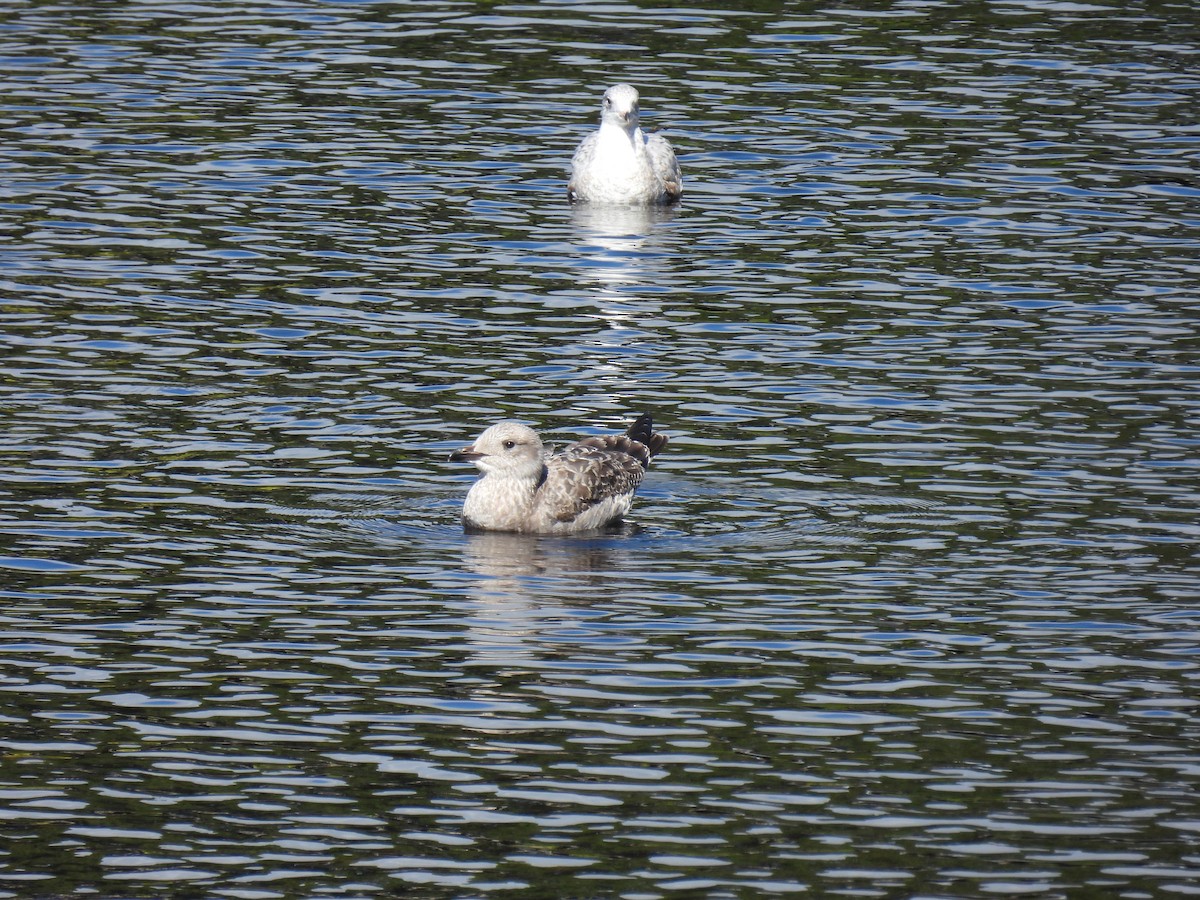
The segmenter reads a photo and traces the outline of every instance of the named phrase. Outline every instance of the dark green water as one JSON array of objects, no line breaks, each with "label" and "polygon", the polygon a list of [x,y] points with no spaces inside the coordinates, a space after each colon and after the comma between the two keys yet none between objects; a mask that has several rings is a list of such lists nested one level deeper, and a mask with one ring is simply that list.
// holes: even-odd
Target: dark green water
[{"label": "dark green water", "polygon": [[[0,15],[0,897],[585,897],[756,896],[1145,898],[1200,894],[1200,723],[1199,457],[1197,15],[1189,4],[1070,3],[678,6],[430,3],[8,3]],[[622,427],[646,410],[670,436],[622,533],[566,539],[463,535],[456,516],[473,473],[445,457],[499,417],[524,418],[555,441]],[[684,204],[663,215],[569,209],[563,190],[571,150],[596,121],[601,89],[620,80],[639,86],[645,124],[664,128],[685,168]]]}]

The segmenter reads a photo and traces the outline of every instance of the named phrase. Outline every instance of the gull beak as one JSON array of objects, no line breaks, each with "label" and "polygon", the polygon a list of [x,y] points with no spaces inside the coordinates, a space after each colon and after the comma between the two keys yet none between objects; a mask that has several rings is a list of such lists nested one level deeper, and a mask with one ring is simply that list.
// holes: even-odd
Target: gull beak
[{"label": "gull beak", "polygon": [[452,452],[448,458],[450,462],[473,462],[485,456],[486,454],[475,452],[473,444],[456,451]]}]

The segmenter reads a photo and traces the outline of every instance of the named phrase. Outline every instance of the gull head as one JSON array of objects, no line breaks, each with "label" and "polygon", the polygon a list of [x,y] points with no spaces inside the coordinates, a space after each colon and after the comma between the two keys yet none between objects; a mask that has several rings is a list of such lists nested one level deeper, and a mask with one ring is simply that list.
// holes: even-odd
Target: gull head
[{"label": "gull head", "polygon": [[451,454],[450,461],[470,461],[486,475],[494,474],[518,479],[537,480],[541,478],[543,470],[543,445],[537,433],[532,429],[515,421],[507,420],[494,424],[483,432],[473,444]]},{"label": "gull head", "polygon": [[639,96],[637,90],[630,85],[622,83],[613,86],[606,90],[602,102],[602,110],[601,123],[614,124],[624,129],[632,129],[638,127],[639,113]]}]

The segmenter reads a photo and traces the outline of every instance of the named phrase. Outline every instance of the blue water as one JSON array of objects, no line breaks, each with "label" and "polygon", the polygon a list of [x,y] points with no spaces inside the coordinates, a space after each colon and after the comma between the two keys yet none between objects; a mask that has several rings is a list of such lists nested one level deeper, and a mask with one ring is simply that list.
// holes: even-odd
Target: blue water
[{"label": "blue water", "polygon": [[[1196,12],[1187,4],[1036,3],[815,8],[753,1],[730,9],[620,5],[430,3],[11,5],[0,19],[0,897],[548,896],[1175,897],[1200,893],[1197,694],[1200,660],[1197,266]],[[567,538],[463,534],[457,515],[475,472],[445,459],[497,418],[522,418],[555,442],[623,428],[643,410],[670,436],[622,530]],[[685,172],[684,202],[674,211],[570,209],[564,195],[570,152],[596,121],[602,88],[620,80],[641,90],[643,121],[673,141]]]}]

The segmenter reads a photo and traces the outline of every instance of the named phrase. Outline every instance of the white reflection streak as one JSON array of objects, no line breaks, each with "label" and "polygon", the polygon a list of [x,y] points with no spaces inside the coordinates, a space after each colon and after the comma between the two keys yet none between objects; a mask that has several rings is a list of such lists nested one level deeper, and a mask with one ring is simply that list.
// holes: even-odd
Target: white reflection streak
[{"label": "white reflection streak", "polygon": [[493,532],[467,535],[463,555],[464,568],[480,576],[469,591],[478,609],[468,622],[468,641],[473,650],[472,661],[476,663],[496,664],[535,659],[536,653],[525,641],[527,637],[541,631],[542,617],[522,580],[543,571],[537,550],[539,541],[533,536]]},{"label": "white reflection streak", "polygon": [[[612,285],[643,284],[654,278],[649,263],[653,258],[644,252],[648,244],[654,246],[655,225],[669,220],[675,215],[676,207],[650,206],[610,206],[579,204],[572,208],[572,219],[581,242],[580,259],[586,263],[579,266],[581,280],[597,283],[604,289]],[[609,294],[616,295],[614,291],[602,290],[601,295]]]},{"label": "white reflection streak", "polygon": [[[574,582],[588,579],[588,573],[612,571],[612,548],[603,543],[604,539],[545,538],[529,535],[492,532],[467,535],[463,553],[463,568],[478,575],[469,592],[477,611],[468,622],[468,641],[474,651],[471,658],[473,663],[508,664],[522,660],[535,661],[543,651],[540,638],[563,619],[562,597],[574,591],[564,591],[561,585],[545,598],[539,598],[535,579],[568,579]],[[586,593],[587,585],[576,585],[582,598]]]},{"label": "white reflection streak", "polygon": [[638,317],[646,314],[647,301],[628,288],[659,282],[660,268],[669,257],[656,226],[673,218],[677,208],[673,206],[614,206],[578,204],[571,209],[579,246],[577,268],[581,285],[594,284],[595,315],[606,324],[608,330],[595,336],[589,352],[592,370],[591,380],[598,391],[603,391],[615,409],[639,402],[637,396],[621,387],[630,384],[624,371],[625,349],[630,339],[623,331],[636,324]]}]

